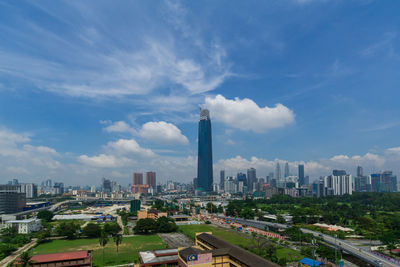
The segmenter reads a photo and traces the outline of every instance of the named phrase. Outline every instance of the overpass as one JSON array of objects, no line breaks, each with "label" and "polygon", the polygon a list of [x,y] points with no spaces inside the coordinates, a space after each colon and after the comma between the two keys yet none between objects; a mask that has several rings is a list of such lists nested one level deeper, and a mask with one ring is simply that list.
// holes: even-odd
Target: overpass
[{"label": "overpass", "polygon": [[[304,233],[311,234],[315,237],[317,237],[321,239],[330,245],[335,246],[344,251],[374,266],[387,266],[389,267],[400,266],[400,265],[396,263],[381,257],[372,253],[372,252],[351,244],[342,239],[338,239],[329,235],[324,234],[304,228],[299,229]],[[248,220],[239,218],[227,217],[217,216],[220,218],[229,220],[243,225],[247,225],[253,227],[263,230],[267,228],[282,229],[286,229],[291,227],[285,224],[280,224],[268,222],[252,220]],[[381,261],[382,265],[378,263]]]}]

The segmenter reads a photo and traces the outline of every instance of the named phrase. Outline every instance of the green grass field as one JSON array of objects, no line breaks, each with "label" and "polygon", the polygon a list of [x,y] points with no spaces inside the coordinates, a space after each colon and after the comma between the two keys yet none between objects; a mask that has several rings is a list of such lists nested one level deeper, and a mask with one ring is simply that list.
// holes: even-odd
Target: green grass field
[{"label": "green grass field", "polygon": [[[195,232],[212,232],[216,236],[226,241],[235,245],[243,247],[247,249],[253,247],[254,247],[254,243],[251,238],[247,238],[242,235],[238,233],[232,232],[227,229],[226,230],[222,228],[213,225],[207,224],[202,224],[198,225],[183,225],[179,226],[179,230],[189,237],[195,240]],[[277,255],[278,259],[284,258],[288,261],[297,261],[304,258],[299,252],[289,248],[279,247],[277,250]]]},{"label": "green grass field", "polygon": [[[55,240],[39,245],[33,249],[33,254],[44,254],[83,250],[93,250],[93,266],[102,266],[102,248],[99,244],[98,239],[78,239],[74,240]],[[119,257],[118,264],[130,263],[138,261],[138,252],[141,251],[152,250],[166,248],[167,246],[158,235],[149,235],[147,236],[141,236],[125,237],[119,247]],[[116,246],[112,239],[110,239],[104,250],[104,265],[116,265]]]}]

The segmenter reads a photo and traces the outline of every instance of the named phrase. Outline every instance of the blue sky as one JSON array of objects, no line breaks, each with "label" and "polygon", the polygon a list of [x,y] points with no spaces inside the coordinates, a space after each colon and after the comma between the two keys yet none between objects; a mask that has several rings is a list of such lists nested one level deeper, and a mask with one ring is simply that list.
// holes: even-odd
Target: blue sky
[{"label": "blue sky", "polygon": [[400,125],[399,89],[400,47],[398,1],[357,0],[351,1],[313,0],[260,1],[79,1],[1,1],[0,6],[0,174],[2,183],[13,178],[37,182],[48,177],[71,184],[95,184],[104,176],[128,185],[134,171],[156,170],[160,180],[190,181],[196,174],[197,126],[199,107],[208,107],[212,113],[215,173],[223,168],[229,176],[254,166],[260,178],[273,171],[276,161],[289,161],[293,174],[298,163],[304,163],[312,180],[320,175],[329,175],[332,168],[342,168],[354,173],[358,163],[368,172],[390,169],[399,174],[400,147],[398,136]]}]

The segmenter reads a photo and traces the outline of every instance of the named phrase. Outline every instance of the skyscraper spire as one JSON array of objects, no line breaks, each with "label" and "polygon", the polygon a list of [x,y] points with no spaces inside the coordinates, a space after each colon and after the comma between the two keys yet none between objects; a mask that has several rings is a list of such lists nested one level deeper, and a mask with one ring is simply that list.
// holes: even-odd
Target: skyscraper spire
[{"label": "skyscraper spire", "polygon": [[284,176],[285,178],[289,176],[290,176],[289,166],[288,162],[285,163]]}]

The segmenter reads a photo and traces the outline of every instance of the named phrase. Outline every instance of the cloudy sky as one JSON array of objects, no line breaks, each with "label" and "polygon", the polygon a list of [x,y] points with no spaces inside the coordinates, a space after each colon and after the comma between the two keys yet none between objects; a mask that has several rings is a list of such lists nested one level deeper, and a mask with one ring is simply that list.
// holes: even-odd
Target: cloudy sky
[{"label": "cloudy sky", "polygon": [[196,175],[197,127],[200,106],[210,109],[213,126],[214,172],[225,169],[228,176],[255,166],[259,178],[267,175],[278,161],[289,161],[293,174],[298,163],[305,163],[305,170],[312,180],[320,175],[329,175],[333,168],[343,168],[354,174],[357,165],[362,165],[367,173],[390,169],[400,175],[400,106],[400,32],[399,1],[344,0],[212,1],[0,1],[0,182],[4,183],[13,178],[26,182],[39,182],[48,177],[69,184],[98,184],[103,175],[125,185],[131,182],[133,172],[156,171],[159,180],[189,181]]}]

